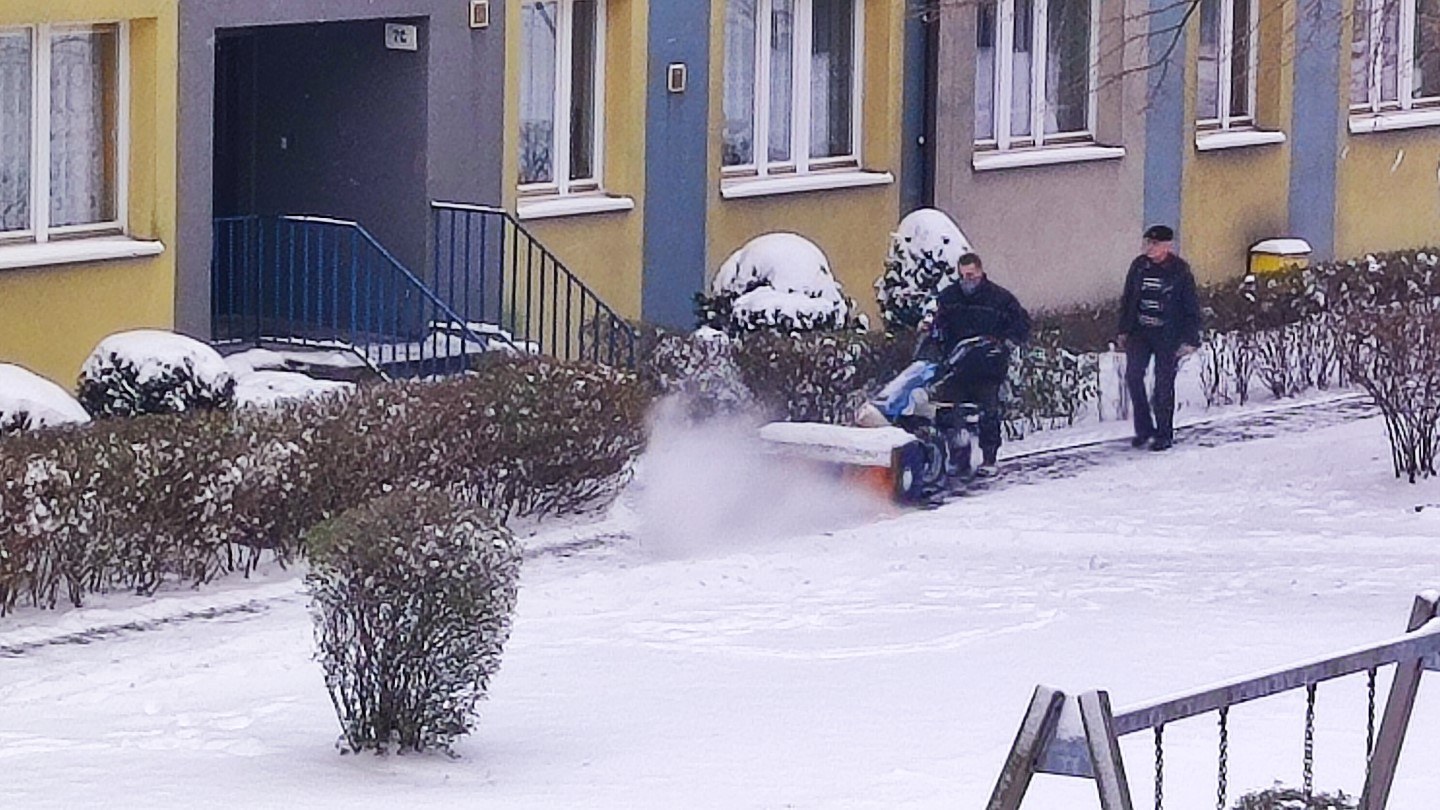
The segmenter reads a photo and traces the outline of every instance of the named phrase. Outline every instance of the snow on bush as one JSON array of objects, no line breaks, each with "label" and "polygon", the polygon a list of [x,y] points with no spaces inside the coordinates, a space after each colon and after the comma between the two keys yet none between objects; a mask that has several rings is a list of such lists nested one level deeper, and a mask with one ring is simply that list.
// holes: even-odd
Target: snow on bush
[{"label": "snow on bush", "polygon": [[85,409],[65,390],[51,381],[17,365],[0,363],[0,436],[10,433],[57,426],[88,423],[91,419]]},{"label": "snow on bush", "polygon": [[919,209],[906,216],[893,234],[883,273],[875,283],[878,305],[887,330],[891,332],[915,328],[921,321],[925,308],[932,296],[958,278],[959,258],[973,249],[969,241],[950,217],[938,209]]},{"label": "snow on bush", "polygon": [[1031,343],[1018,349],[1008,371],[1004,427],[1009,438],[1023,438],[1026,432],[1072,426],[1086,407],[1100,397],[1099,361],[1096,355],[1069,351],[1063,344],[1062,337],[1057,331],[1042,328],[1035,330]]},{"label": "snow on bush", "polygon": [[794,233],[772,233],[757,237],[735,252],[722,264],[712,283],[709,295],[697,294],[696,303],[700,324],[734,336],[761,330],[791,333],[841,329],[849,324],[854,307],[835,278],[825,255],[814,243]]},{"label": "snow on bush", "polygon": [[204,343],[178,334],[154,330],[137,330],[108,336],[96,347],[82,368],[79,389],[79,400],[94,417],[108,417],[187,412],[197,410],[227,410],[234,405],[235,380],[229,368],[217,352]]},{"label": "snow on bush", "polygon": [[1302,790],[1277,786],[1242,796],[1234,806],[1232,810],[1355,810],[1358,806],[1358,798],[1347,794],[1342,790],[1332,794],[1321,792],[1315,792],[1308,796]]},{"label": "snow on bush", "polygon": [[690,335],[662,334],[657,337],[654,347],[647,353],[640,372],[655,388],[658,396],[675,398],[681,413],[693,421],[702,421],[718,416],[736,416],[754,409],[754,397],[742,379],[741,371],[735,360],[736,341],[724,333],[708,327],[703,327]]},{"label": "snow on bush", "polygon": [[237,405],[244,407],[273,407],[286,403],[320,397],[344,394],[353,391],[355,387],[353,383],[315,379],[297,372],[266,370],[258,370],[237,375],[236,379],[235,398]]},{"label": "snow on bush", "polygon": [[472,731],[475,709],[499,665],[516,601],[521,554],[512,534],[485,511],[453,501],[443,494],[401,490],[347,512],[311,530],[307,542],[312,567],[306,577],[318,653],[343,734],[343,747],[351,751],[448,750],[453,740]]}]

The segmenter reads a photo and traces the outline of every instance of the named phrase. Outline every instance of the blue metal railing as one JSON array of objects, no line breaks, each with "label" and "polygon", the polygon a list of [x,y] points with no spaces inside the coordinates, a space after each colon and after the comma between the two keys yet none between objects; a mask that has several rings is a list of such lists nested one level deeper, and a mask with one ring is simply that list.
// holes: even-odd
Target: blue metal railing
[{"label": "blue metal railing", "polygon": [[386,376],[413,377],[455,373],[468,367],[470,356],[507,342],[502,334],[487,334],[468,318],[461,315],[355,222],[317,217],[291,216],[269,217],[247,216],[216,219],[214,225],[212,268],[212,327],[216,343],[269,344],[349,352],[367,367]]},{"label": "blue metal railing", "polygon": [[498,334],[523,348],[567,360],[581,360],[628,368],[636,366],[637,332],[523,227],[512,213],[497,207],[450,203],[433,203],[434,289],[459,313],[462,320],[483,334]]}]

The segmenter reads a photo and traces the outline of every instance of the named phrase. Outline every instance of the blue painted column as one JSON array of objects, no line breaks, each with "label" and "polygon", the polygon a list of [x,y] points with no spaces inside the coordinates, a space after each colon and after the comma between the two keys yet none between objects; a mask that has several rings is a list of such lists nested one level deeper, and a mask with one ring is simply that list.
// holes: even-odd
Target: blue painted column
[{"label": "blue painted column", "polygon": [[1326,261],[1334,258],[1336,233],[1338,160],[1340,132],[1344,124],[1340,94],[1349,92],[1348,84],[1341,81],[1344,9],[1342,0],[1308,0],[1297,9],[1293,118],[1290,125],[1291,169],[1289,188],[1289,210],[1290,234],[1310,242],[1315,260]]},{"label": "blue painted column", "polygon": [[902,216],[916,209],[932,205],[934,197],[933,146],[932,122],[935,87],[932,56],[938,22],[927,22],[930,11],[921,12],[916,2],[908,6],[904,24],[903,133],[900,185]]},{"label": "blue painted column", "polygon": [[[706,222],[709,169],[710,2],[666,0],[649,4],[649,55],[646,136],[646,175],[642,301],[642,315],[647,322],[672,327],[694,327],[693,296],[703,288],[706,270]],[[678,63],[686,66],[687,80],[684,92],[670,92],[667,78],[669,65]]]},{"label": "blue painted column", "polygon": [[1168,0],[1152,0],[1149,51],[1152,65],[1145,78],[1150,99],[1146,118],[1145,183],[1144,215],[1146,224],[1166,224],[1176,228],[1179,241],[1185,236],[1182,226],[1182,190],[1184,161],[1191,128],[1186,118],[1185,99],[1186,52],[1185,31],[1176,29],[1185,18],[1188,5]]}]

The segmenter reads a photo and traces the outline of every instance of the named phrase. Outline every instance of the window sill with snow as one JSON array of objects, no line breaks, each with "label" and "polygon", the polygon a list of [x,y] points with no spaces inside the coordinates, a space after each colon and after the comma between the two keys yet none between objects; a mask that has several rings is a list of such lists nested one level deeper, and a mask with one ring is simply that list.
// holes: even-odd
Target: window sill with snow
[{"label": "window sill with snow", "polygon": [[991,171],[1110,160],[1123,158],[1127,151],[1122,147],[1111,147],[1094,144],[1080,144],[1026,149],[978,151],[973,155],[972,164],[975,171]]},{"label": "window sill with snow", "polygon": [[739,177],[722,180],[721,195],[723,199],[740,199],[810,192],[889,185],[894,182],[894,176],[889,172],[882,172],[851,169],[834,171],[824,171],[761,177]]},{"label": "window sill with snow", "polygon": [[1209,152],[1268,145],[1283,144],[1287,139],[1286,133],[1280,131],[1252,129],[1228,129],[1196,132],[1195,141],[1196,151]]},{"label": "window sill with snow", "polygon": [[20,243],[9,245],[0,245],[0,270],[4,270],[140,258],[160,255],[165,249],[161,242],[134,239],[127,236],[112,236],[66,240],[42,243]]},{"label": "window sill with snow", "polygon": [[521,220],[532,220],[629,211],[635,209],[635,201],[630,197],[598,193],[551,195],[529,198],[521,198],[517,203],[517,217]]},{"label": "window sill with snow", "polygon": [[1440,109],[1431,108],[1420,110],[1399,110],[1377,113],[1352,114],[1349,120],[1349,133],[1360,134],[1440,126]]}]

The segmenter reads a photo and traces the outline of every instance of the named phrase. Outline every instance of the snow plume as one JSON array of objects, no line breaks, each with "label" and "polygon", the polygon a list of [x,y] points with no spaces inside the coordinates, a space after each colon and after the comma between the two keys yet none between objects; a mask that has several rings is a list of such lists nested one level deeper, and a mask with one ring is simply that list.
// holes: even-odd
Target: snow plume
[{"label": "snow plume", "polygon": [[673,402],[665,401],[653,412],[649,448],[640,460],[635,483],[638,540],[650,553],[669,558],[725,553],[738,545],[825,532],[856,525],[885,512],[888,505],[880,497],[858,486],[841,481],[833,472],[769,452],[759,438],[759,421],[740,418],[716,419],[698,424],[688,423]]}]

